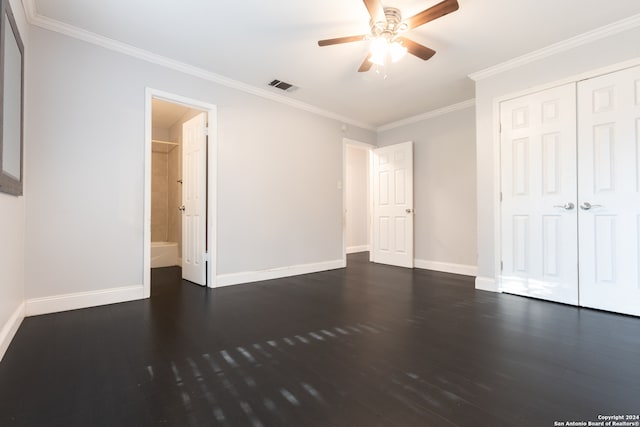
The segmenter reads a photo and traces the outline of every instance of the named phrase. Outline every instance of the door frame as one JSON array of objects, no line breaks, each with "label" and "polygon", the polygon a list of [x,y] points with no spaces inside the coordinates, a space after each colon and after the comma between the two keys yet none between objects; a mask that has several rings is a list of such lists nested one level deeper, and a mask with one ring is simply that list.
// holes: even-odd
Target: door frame
[{"label": "door frame", "polygon": [[[367,143],[347,138],[343,138],[342,147],[342,158],[343,162],[342,175],[342,180],[341,184],[342,188],[342,259],[345,267],[347,254],[346,247],[346,186],[347,168],[346,159],[347,147],[349,146],[364,150],[368,152],[368,160],[369,164],[368,171],[367,208],[368,224],[367,224],[369,240],[369,246],[371,249],[372,237],[372,223],[371,219],[372,211],[372,190],[372,153],[376,146],[372,144]],[[370,261],[371,259],[371,250],[370,253]]]},{"label": "door frame", "polygon": [[[636,58],[603,67],[572,75],[565,78],[534,86],[526,89],[513,92],[494,98],[492,104],[493,132],[493,165],[499,167],[494,167],[493,188],[493,219],[494,271],[493,284],[482,283],[479,289],[502,292],[502,273],[501,269],[502,253],[501,233],[502,221],[501,202],[500,197],[502,189],[501,184],[502,175],[501,164],[501,141],[500,118],[500,104],[505,101],[571,83],[577,83],[581,81],[640,65],[640,58]],[[476,277],[476,289],[480,278],[483,282],[487,279]]]},{"label": "door frame", "polygon": [[157,99],[183,105],[190,108],[201,110],[207,113],[208,128],[207,151],[208,168],[207,173],[207,240],[208,244],[207,287],[216,287],[217,267],[217,135],[217,105],[193,99],[168,92],[147,87],[145,91],[145,133],[144,156],[144,193],[143,226],[143,286],[144,298],[149,298],[151,294],[151,216],[152,138],[152,99]]}]

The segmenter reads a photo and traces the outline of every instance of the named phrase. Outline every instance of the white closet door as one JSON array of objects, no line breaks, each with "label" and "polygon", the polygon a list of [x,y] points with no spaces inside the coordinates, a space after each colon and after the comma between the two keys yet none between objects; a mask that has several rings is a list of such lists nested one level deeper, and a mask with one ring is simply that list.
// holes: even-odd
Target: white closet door
[{"label": "white closet door", "polygon": [[501,172],[502,258],[501,291],[571,304],[578,304],[576,165],[576,101],[575,84],[570,84],[503,102],[500,106],[501,122]]},{"label": "white closet door", "polygon": [[407,142],[373,150],[373,248],[370,259],[374,262],[411,268],[414,266],[413,235],[413,142]]},{"label": "white closet door", "polygon": [[579,162],[578,166],[580,215],[579,221],[580,245],[580,305],[640,316],[640,284],[639,267],[640,231],[640,66],[580,82],[578,88]]}]

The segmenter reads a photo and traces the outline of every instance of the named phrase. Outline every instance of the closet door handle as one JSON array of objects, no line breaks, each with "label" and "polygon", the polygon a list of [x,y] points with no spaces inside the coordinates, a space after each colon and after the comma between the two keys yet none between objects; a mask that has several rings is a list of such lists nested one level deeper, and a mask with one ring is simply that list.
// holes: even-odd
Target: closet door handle
[{"label": "closet door handle", "polygon": [[572,202],[570,202],[563,205],[554,205],[553,207],[557,208],[561,208],[567,210],[572,210],[576,207],[575,206]]},{"label": "closet door handle", "polygon": [[581,206],[579,207],[583,210],[587,211],[593,208],[603,207],[603,205],[593,204],[592,204],[589,202],[583,202]]},{"label": "closet door handle", "polygon": [[178,208],[179,210],[184,212],[185,210],[186,209],[184,205],[183,205]]}]

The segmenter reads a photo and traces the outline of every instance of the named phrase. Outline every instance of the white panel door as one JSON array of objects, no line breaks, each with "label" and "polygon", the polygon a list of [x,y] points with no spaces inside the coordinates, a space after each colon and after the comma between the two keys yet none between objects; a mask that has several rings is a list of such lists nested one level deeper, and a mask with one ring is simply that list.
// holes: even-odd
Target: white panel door
[{"label": "white panel door", "polygon": [[580,215],[579,219],[580,251],[580,304],[584,306],[640,316],[640,277],[639,273],[640,225],[640,66],[584,81],[578,84],[578,163]]},{"label": "white panel door", "polygon": [[203,286],[206,286],[206,261],[205,263],[207,225],[206,220],[206,113],[201,113],[183,124],[182,164],[183,186],[182,196],[183,204],[182,231],[182,278]]},{"label": "white panel door", "polygon": [[412,268],[414,264],[413,237],[413,142],[407,142],[373,150],[373,247],[371,253],[371,260],[380,263]]},{"label": "white panel door", "polygon": [[578,278],[576,172],[576,127],[575,84],[569,84],[500,103],[501,127],[501,234],[502,256],[501,291],[571,304],[578,304]]}]

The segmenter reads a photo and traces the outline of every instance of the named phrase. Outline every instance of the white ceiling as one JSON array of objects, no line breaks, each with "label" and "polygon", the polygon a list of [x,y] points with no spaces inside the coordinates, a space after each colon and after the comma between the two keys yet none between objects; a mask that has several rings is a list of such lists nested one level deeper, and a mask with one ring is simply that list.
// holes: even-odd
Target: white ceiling
[{"label": "white ceiling", "polygon": [[[409,32],[407,36],[436,50],[437,54],[427,63],[409,55],[389,69],[386,81],[372,72],[356,73],[368,50],[367,41],[319,48],[316,40],[367,33],[369,16],[362,0],[332,0],[314,1],[274,0],[217,1],[213,0],[120,0],[98,1],[76,0],[24,0],[34,3],[37,14],[263,89],[275,91],[288,97],[374,127],[474,98],[474,83],[467,76],[472,73],[640,13],[640,0],[459,0],[460,7],[458,11]],[[399,7],[406,18],[435,4],[438,0],[383,0],[383,5]],[[300,88],[291,94],[267,87],[267,83],[275,78],[295,84]]]}]

